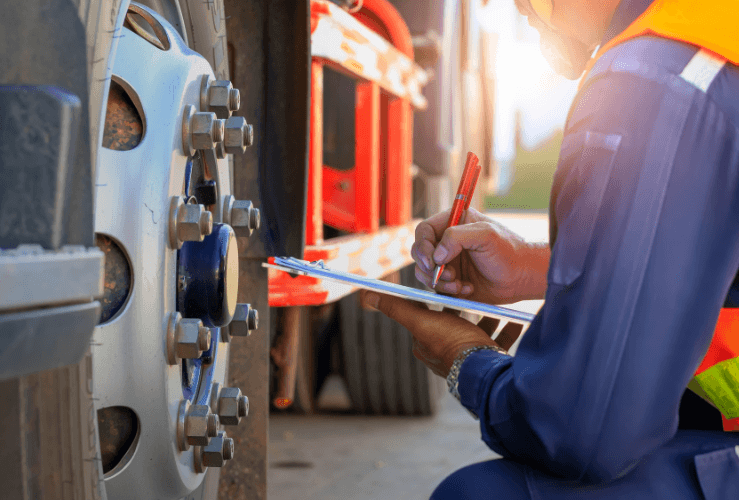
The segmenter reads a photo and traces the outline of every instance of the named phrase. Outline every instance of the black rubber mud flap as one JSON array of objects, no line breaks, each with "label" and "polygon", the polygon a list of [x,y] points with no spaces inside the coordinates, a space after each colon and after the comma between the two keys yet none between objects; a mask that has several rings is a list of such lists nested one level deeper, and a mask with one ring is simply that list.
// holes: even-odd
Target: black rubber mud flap
[{"label": "black rubber mud flap", "polygon": [[[340,317],[344,372],[354,411],[365,414],[410,415],[430,415],[434,413],[439,393],[439,380],[412,353],[412,338],[408,330],[376,311],[363,309],[359,302],[359,295],[355,293],[340,300]],[[420,286],[415,279],[412,266],[400,271],[401,284],[408,286]]]}]

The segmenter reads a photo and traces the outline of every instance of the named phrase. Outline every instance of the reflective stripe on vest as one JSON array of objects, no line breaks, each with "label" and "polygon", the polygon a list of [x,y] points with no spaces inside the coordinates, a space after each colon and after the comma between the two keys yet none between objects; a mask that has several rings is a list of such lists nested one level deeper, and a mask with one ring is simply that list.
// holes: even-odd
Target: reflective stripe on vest
[{"label": "reflective stripe on vest", "polygon": [[[681,72],[680,77],[705,93],[727,61],[739,65],[739,44],[736,40],[736,31],[739,24],[739,11],[736,0],[655,0],[647,10],[620,34],[603,46],[588,64],[583,82],[597,60],[609,50],[619,44],[643,35],[653,35],[688,43],[701,48]],[[739,309],[723,308],[720,313],[712,341],[707,353],[688,387],[719,409],[722,414],[724,431],[739,431]]]}]

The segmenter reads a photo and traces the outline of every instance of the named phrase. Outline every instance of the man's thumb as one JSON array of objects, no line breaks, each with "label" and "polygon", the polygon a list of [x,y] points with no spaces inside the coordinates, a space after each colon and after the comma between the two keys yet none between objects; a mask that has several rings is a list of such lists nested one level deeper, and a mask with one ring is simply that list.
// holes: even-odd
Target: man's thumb
[{"label": "man's thumb", "polygon": [[362,304],[377,310],[409,329],[412,329],[421,308],[415,303],[398,297],[367,291],[363,291],[361,298]]}]

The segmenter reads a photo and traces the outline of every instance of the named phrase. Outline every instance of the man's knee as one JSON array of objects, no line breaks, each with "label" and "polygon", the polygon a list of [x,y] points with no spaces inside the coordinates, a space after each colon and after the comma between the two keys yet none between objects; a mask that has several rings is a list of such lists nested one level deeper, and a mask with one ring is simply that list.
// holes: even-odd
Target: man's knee
[{"label": "man's knee", "polygon": [[503,459],[474,464],[463,468],[455,472],[442,481],[432,494],[431,500],[482,500],[487,499],[526,500],[530,499],[523,466]]}]

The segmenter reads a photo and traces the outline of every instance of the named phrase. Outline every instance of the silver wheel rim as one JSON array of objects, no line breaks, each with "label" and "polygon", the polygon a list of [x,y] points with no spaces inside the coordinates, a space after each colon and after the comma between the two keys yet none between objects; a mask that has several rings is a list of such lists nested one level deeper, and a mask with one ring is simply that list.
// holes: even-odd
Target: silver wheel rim
[{"label": "silver wheel rim", "polygon": [[[94,335],[93,366],[97,407],[124,406],[132,409],[138,417],[140,425],[135,450],[106,475],[105,484],[109,498],[179,498],[190,493],[202,482],[204,475],[195,470],[195,446],[180,452],[177,442],[178,409],[183,398],[181,363],[171,365],[167,363],[166,335],[169,318],[176,308],[177,251],[168,244],[168,216],[171,197],[184,195],[185,171],[189,153],[183,144],[181,131],[182,117],[187,105],[200,106],[201,83],[204,75],[215,76],[207,61],[189,48],[176,31],[162,16],[139,5],[161,26],[169,42],[169,50],[162,50],[128,29],[122,28],[112,68],[113,76],[134,97],[145,124],[145,133],[140,143],[130,151],[99,150],[96,184],[95,231],[118,241],[128,254],[134,277],[133,288],[125,306],[113,319],[97,328]],[[211,380],[224,387],[229,343],[219,343]],[[217,159],[218,200],[230,194],[230,177],[227,159]],[[209,394],[210,386],[199,385],[193,400],[201,400]],[[213,213],[216,222],[223,220],[219,209]],[[220,341],[221,334],[212,336]]]}]

